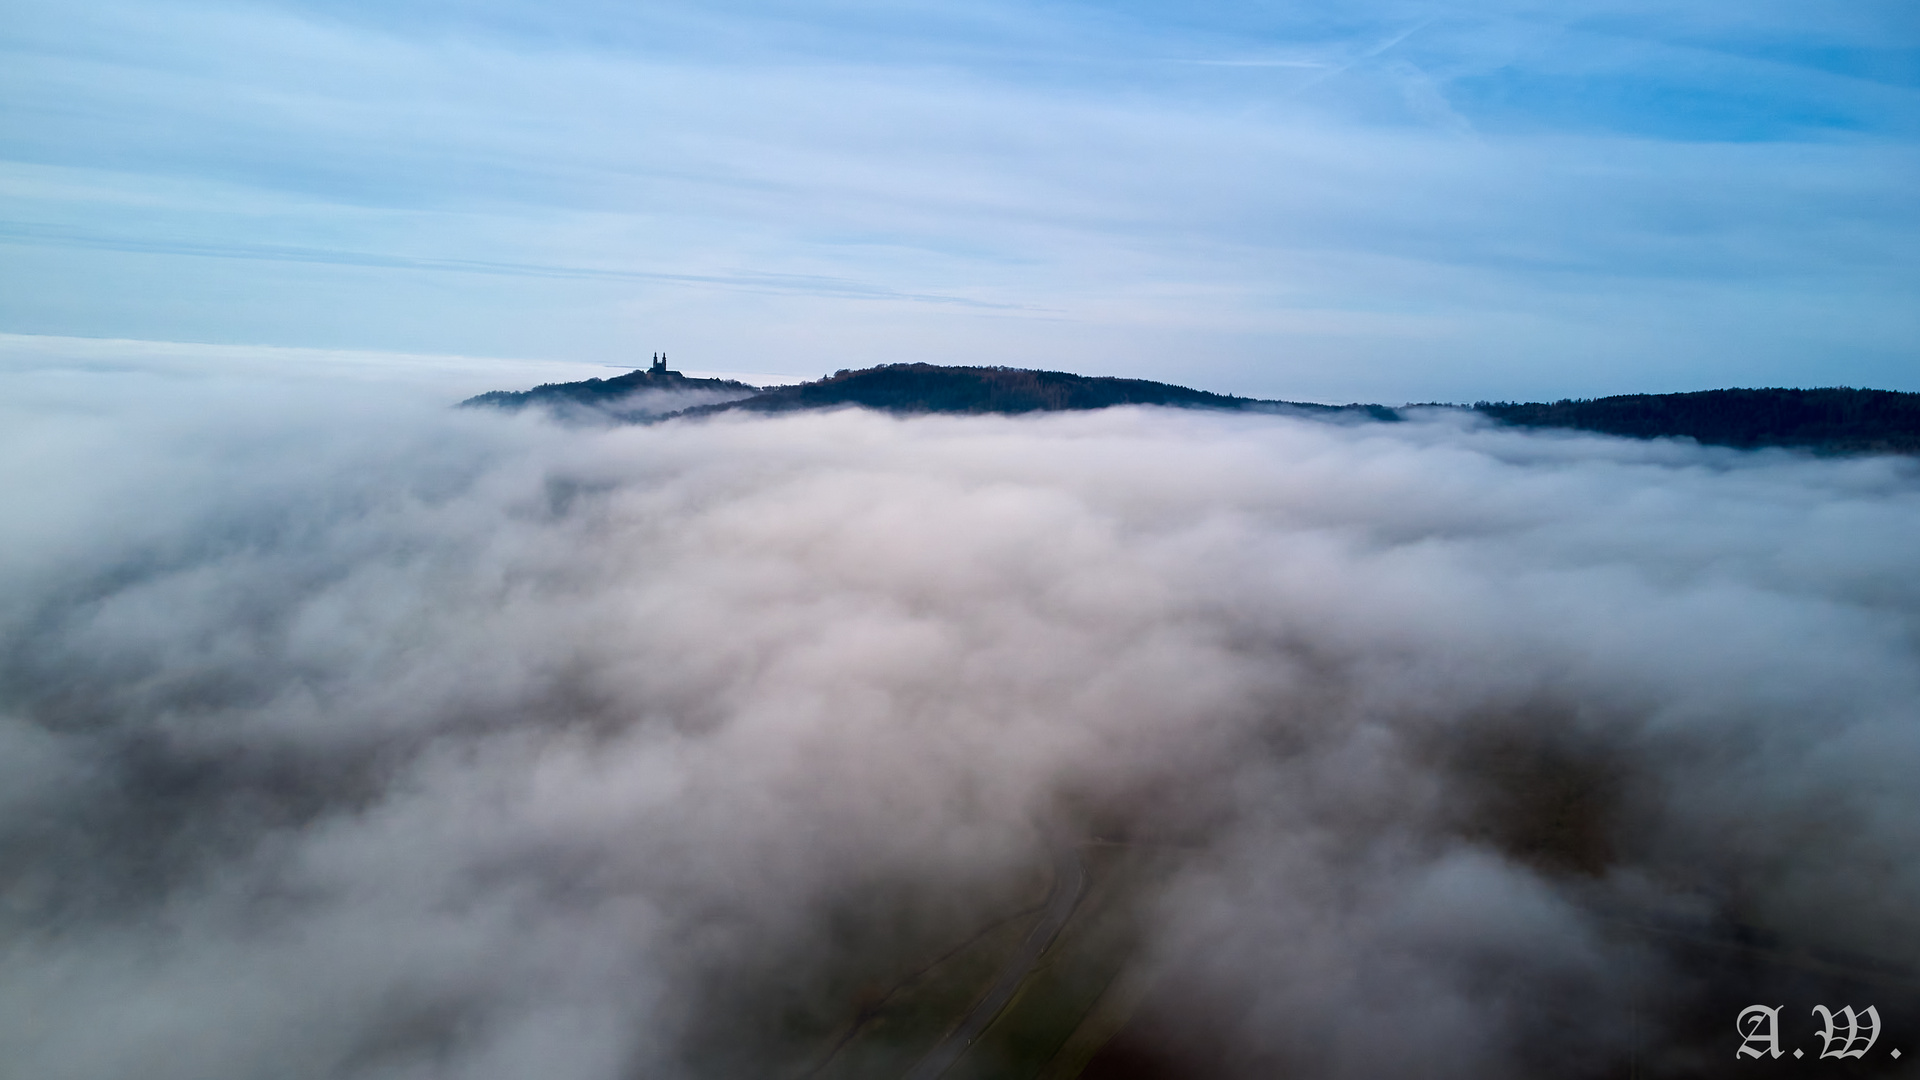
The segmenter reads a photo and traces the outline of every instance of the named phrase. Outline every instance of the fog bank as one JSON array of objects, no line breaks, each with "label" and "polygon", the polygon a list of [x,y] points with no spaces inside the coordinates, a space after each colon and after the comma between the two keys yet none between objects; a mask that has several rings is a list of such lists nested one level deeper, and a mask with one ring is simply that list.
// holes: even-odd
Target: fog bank
[{"label": "fog bank", "polygon": [[[1920,471],[1906,458],[1832,460],[1487,429],[1457,415],[1371,426],[1144,408],[1045,416],[899,419],[853,411],[602,428],[448,407],[445,397],[318,382],[15,370],[0,418],[0,844],[0,1044],[22,1078],[793,1076],[848,1014],[858,989],[1029,900],[1060,834],[1167,847],[1178,865],[1140,904],[1140,969],[1158,988],[1127,1035],[1160,1059],[1217,1076],[1599,1076],[1638,1052],[1672,1076],[1718,1072],[1682,1038],[1697,1015],[1726,1030],[1712,1052],[1733,1060],[1729,996],[1762,999],[1767,972],[1703,967],[1696,944],[1734,936],[1847,963],[1919,967]],[[1917,1030],[1886,992],[1887,1041]]]}]

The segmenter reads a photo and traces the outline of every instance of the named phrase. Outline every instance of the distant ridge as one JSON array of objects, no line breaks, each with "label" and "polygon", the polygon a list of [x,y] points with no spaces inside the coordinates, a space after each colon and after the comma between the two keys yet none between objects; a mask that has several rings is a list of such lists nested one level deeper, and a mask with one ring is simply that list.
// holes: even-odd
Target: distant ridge
[{"label": "distant ridge", "polygon": [[[1337,406],[1238,397],[1153,381],[1001,367],[943,366],[912,362],[837,373],[809,383],[761,389],[730,380],[690,378],[657,366],[614,378],[539,386],[527,391],[493,391],[468,399],[462,405],[520,409],[536,405],[575,409],[606,419],[637,422],[738,411],[773,413],[857,406],[900,414],[1004,414],[1088,410],[1127,405],[1286,413],[1344,419],[1391,421],[1402,419],[1402,409],[1360,404]],[[1635,438],[1688,437],[1704,444],[1750,449],[1785,446],[1820,453],[1920,453],[1920,394],[1842,387],[1815,389],[1728,389],[1657,395],[1627,395],[1546,403],[1480,402],[1472,406],[1436,405],[1430,407],[1472,410],[1510,427],[1574,429]],[[624,406],[655,391],[664,404],[639,411]]]},{"label": "distant ridge", "polygon": [[[770,413],[841,407],[862,407],[897,413],[1021,414],[1031,412],[1090,410],[1122,405],[1144,405],[1231,410],[1304,411],[1327,415],[1356,411],[1376,419],[1398,420],[1394,411],[1377,406],[1334,406],[1243,398],[1153,381],[1001,367],[953,367],[908,362],[854,371],[843,370],[809,383],[761,389],[726,380],[691,379],[670,371],[637,371],[612,379],[543,385],[528,391],[492,391],[465,400],[462,406],[489,406],[516,410],[533,405],[606,407],[612,419],[662,419],[667,416],[694,417],[736,410]],[[621,400],[646,391],[729,391],[737,394],[733,400],[704,402],[670,413],[631,418],[617,413]]]},{"label": "distant ridge", "polygon": [[1825,453],[1866,452],[1920,453],[1920,394],[1840,387],[1815,389],[1729,389],[1658,395],[1623,395],[1592,399],[1566,399],[1552,403],[1479,402],[1473,409],[1508,425],[1541,428],[1571,428],[1638,438],[1686,436],[1702,443],[1748,449],[1767,447],[1803,448]]},{"label": "distant ridge", "polygon": [[814,382],[768,389],[750,398],[687,410],[686,416],[737,410],[771,413],[844,406],[857,406],[898,413],[1018,414],[1031,412],[1092,410],[1122,405],[1143,405],[1234,410],[1284,407],[1336,412],[1348,407],[1297,404],[1224,395],[1155,381],[1000,367],[951,367],[908,362],[855,371],[844,370]]},{"label": "distant ridge", "polygon": [[691,378],[673,370],[638,370],[609,379],[594,378],[572,383],[543,384],[526,391],[490,391],[465,400],[459,404],[466,407],[487,406],[516,410],[535,405],[608,405],[628,396],[646,390],[675,391],[727,391],[753,393],[760,389],[734,380]]}]

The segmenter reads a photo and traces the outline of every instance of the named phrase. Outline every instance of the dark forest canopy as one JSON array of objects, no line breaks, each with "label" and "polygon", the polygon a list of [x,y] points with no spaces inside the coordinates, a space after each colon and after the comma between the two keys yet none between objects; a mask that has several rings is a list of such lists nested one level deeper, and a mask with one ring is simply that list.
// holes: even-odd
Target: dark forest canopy
[{"label": "dark forest canopy", "polygon": [[688,411],[701,414],[729,410],[780,412],[851,405],[898,413],[1014,414],[1031,412],[1099,409],[1119,405],[1145,405],[1235,410],[1254,408],[1292,407],[1328,412],[1340,411],[1342,407],[1267,401],[1219,394],[1154,381],[999,367],[947,367],[912,362],[856,371],[843,370],[815,382],[769,389],[750,398]]},{"label": "dark forest canopy", "polygon": [[759,389],[737,381],[687,377],[678,372],[637,369],[627,374],[609,379],[594,378],[570,383],[543,384],[527,391],[490,391],[462,401],[462,406],[489,406],[517,410],[532,405],[608,405],[638,392],[648,390],[681,391],[703,390],[752,392]]},{"label": "dark forest canopy", "polygon": [[493,391],[469,399],[461,404],[519,409],[531,405],[614,405],[627,396],[643,390],[734,390],[746,392],[739,399],[690,407],[673,415],[698,416],[733,410],[769,413],[852,406],[898,413],[1018,414],[1031,412],[1097,409],[1120,405],[1145,405],[1232,410],[1301,410],[1323,415],[1354,413],[1382,420],[1398,419],[1393,410],[1377,406],[1334,406],[1243,398],[1153,381],[1001,367],[949,367],[913,362],[837,373],[813,382],[759,389],[731,381],[687,378],[676,372],[653,373],[638,371],[614,379],[544,385],[525,392]]},{"label": "dark forest canopy", "polygon": [[1659,395],[1629,395],[1542,403],[1478,402],[1474,409],[1506,424],[1529,427],[1570,428],[1638,438],[1685,436],[1703,443],[1741,448],[1798,447],[1827,452],[1920,452],[1920,394],[1840,387],[1816,389],[1730,389]]},{"label": "dark forest canopy", "polygon": [[[604,408],[609,419],[633,420],[703,416],[731,410],[770,413],[841,407],[862,407],[897,413],[1013,414],[1142,405],[1229,410],[1303,413],[1331,418],[1399,420],[1402,411],[1377,404],[1336,406],[1237,397],[1152,381],[1000,367],[949,367],[914,362],[847,372],[800,384],[760,389],[729,380],[690,378],[673,371],[640,371],[611,379],[543,385],[524,392],[494,391],[462,403],[518,409],[531,405]],[[1500,423],[1521,427],[1574,429],[1636,438],[1687,437],[1706,444],[1743,448],[1790,447],[1825,453],[1868,452],[1920,453],[1920,394],[1843,387],[1816,389],[1729,389],[1658,395],[1630,395],[1540,403],[1478,402],[1470,408]],[[706,402],[672,412],[624,415],[618,406],[643,391],[702,392],[734,399]]]}]

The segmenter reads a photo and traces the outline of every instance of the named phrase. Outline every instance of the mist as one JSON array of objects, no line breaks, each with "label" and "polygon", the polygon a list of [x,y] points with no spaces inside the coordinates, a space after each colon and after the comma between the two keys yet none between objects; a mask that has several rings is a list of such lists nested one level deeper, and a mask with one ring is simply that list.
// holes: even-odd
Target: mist
[{"label": "mist", "polygon": [[[779,1077],[804,1075],[868,987],[1034,901],[1061,837],[1163,852],[1132,904],[1131,976],[1149,988],[1120,1042],[1171,1076],[1453,1076],[1710,1075],[1729,1070],[1739,1005],[1880,1004],[1886,1048],[1914,1044],[1909,973],[1920,964],[1920,547],[1920,469],[1903,457],[1832,459],[1494,429],[1450,413],[1383,425],[1136,408],[1038,416],[896,418],[857,410],[606,427],[448,407],[455,395],[262,373],[197,377],[51,368],[11,373],[0,425],[0,910],[0,1074],[44,1078]],[[1723,960],[1727,943],[1823,959],[1819,970]]]}]

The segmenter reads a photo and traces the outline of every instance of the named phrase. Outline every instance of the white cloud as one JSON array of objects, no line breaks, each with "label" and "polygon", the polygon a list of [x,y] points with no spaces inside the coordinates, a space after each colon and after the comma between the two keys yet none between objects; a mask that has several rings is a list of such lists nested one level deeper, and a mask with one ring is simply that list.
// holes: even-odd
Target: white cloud
[{"label": "white cloud", "polygon": [[16,853],[0,906],[0,1038],[23,1073],[62,1077],[761,1075],[895,963],[1020,900],[1044,865],[1044,832],[1085,822],[1206,845],[1158,896],[1144,951],[1176,990],[1147,1009],[1167,1053],[1222,1056],[1214,1075],[1268,1075],[1283,1062],[1323,1075],[1538,1075],[1621,1052],[1629,995],[1679,1004],[1724,988],[1680,946],[1621,932],[1618,910],[1705,934],[1729,918],[1803,946],[1916,964],[1915,792],[1920,489],[1906,459],[1817,460],[1575,436],[1533,437],[1447,420],[1356,426],[1171,411],[901,420],[860,412],[590,430],[446,407],[421,392],[215,366],[158,370],[131,354],[122,365],[15,364],[1,425],[11,532],[0,567],[1,743],[34,780],[0,801],[0,834]]}]

